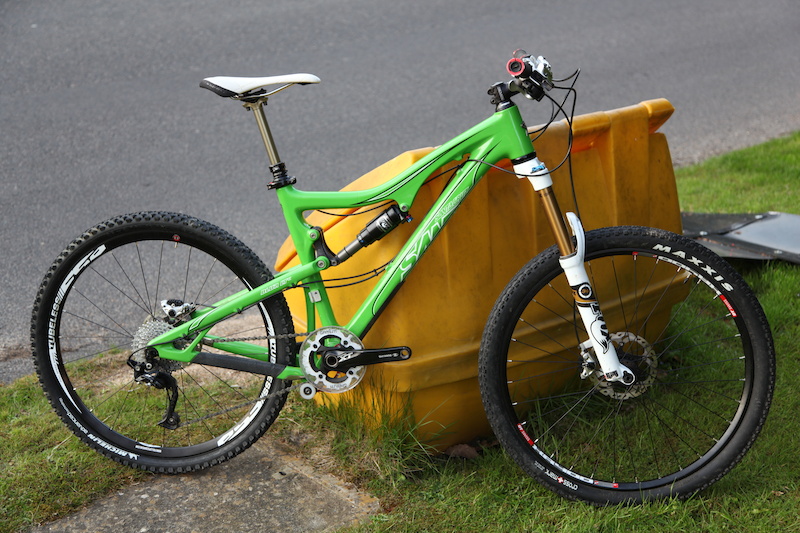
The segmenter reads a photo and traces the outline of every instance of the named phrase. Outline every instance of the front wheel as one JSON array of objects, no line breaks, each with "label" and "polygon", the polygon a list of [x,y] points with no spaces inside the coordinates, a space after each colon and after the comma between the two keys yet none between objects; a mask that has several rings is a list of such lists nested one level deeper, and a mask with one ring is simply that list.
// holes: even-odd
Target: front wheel
[{"label": "front wheel", "polygon": [[[143,349],[151,339],[170,330],[178,322],[234,293],[266,283],[272,277],[258,257],[235,237],[206,222],[180,214],[145,212],[113,218],[90,229],[66,248],[45,276],[39,291],[32,316],[32,347],[41,384],[57,413],[71,430],[92,448],[124,464],[158,472],[182,472],[203,468],[225,460],[247,448],[273,423],[285,401],[285,382],[271,377],[157,358]],[[223,339],[256,337],[272,363],[288,364],[294,352],[291,317],[283,295],[277,295],[213,326],[207,334]],[[203,346],[203,351],[216,351],[214,346]],[[134,368],[148,368],[147,376]],[[170,306],[165,312],[162,302]]]},{"label": "front wheel", "polygon": [[616,227],[587,232],[585,265],[621,362],[637,374],[633,386],[606,382],[585,342],[588,338],[554,247],[537,256],[516,275],[498,299],[484,331],[479,358],[479,378],[483,402],[490,424],[503,447],[524,471],[561,496],[599,504],[632,503],[668,497],[686,497],[710,485],[730,470],[751,446],[764,423],[771,400],[775,376],[775,357],[770,330],[760,305],[746,283],[725,261],[692,240],[660,230],[635,227]]}]

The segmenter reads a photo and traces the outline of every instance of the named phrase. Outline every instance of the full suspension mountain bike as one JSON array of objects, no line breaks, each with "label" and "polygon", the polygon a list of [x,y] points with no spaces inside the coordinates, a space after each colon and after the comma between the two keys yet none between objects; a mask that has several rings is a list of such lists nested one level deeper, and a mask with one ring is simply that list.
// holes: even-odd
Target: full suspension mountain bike
[{"label": "full suspension mountain bike", "polygon": [[[381,185],[358,191],[312,192],[297,189],[278,153],[263,109],[269,98],[290,86],[319,83],[317,76],[302,74],[255,78],[211,77],[200,84],[222,97],[241,102],[254,115],[271,164],[270,188],[276,192],[300,263],[273,276],[254,253],[233,235],[197,218],[170,212],[142,212],[116,217],[92,227],[66,247],[42,280],[32,315],[32,346],[40,382],[59,417],[79,438],[101,453],[124,464],[156,472],[182,473],[215,465],[242,452],[272,426],[292,389],[308,399],[318,392],[337,393],[356,388],[370,365],[403,361],[412,356],[412,347],[366,347],[361,340],[460,204],[491,166],[514,174],[540,198],[556,243],[523,267],[502,292],[485,324],[478,361],[480,391],[488,419],[501,445],[525,472],[564,497],[602,504],[688,496],[710,485],[730,470],[752,445],[767,416],[775,380],[775,357],[768,322],[753,292],[726,262],[692,240],[658,229],[629,226],[584,231],[575,213],[562,214],[552,190],[551,171],[540,161],[513,97],[552,101],[555,120],[570,95],[574,98],[574,77],[554,81],[548,61],[518,51],[506,65],[512,80],[494,84],[488,92],[495,112],[481,123],[449,141]],[[336,317],[322,275],[408,221],[419,189],[449,164],[448,182],[427,213],[415,213],[417,226],[352,317]],[[322,229],[307,223],[306,214],[322,209],[372,212],[363,230],[339,251],[330,249]],[[297,334],[283,292],[290,289],[303,291],[309,331]],[[550,93],[557,89],[567,94],[560,103]]]}]

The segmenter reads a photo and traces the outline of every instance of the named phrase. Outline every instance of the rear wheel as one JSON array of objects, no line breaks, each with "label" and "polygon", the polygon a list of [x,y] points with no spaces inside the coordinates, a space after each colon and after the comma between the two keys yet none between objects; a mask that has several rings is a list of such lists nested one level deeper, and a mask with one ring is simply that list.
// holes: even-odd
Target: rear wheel
[{"label": "rear wheel", "polygon": [[[204,221],[178,214],[145,212],[114,218],[90,229],[66,248],[44,278],[33,310],[32,345],[39,379],[57,413],[76,435],[96,450],[122,463],[157,472],[180,472],[203,468],[225,460],[243,451],[272,425],[284,403],[286,383],[274,378],[231,370],[146,357],[143,347],[153,338],[171,329],[176,319],[169,320],[161,304],[167,300],[175,314],[200,309],[236,292],[265,283],[272,277],[258,257],[233,236]],[[284,298],[280,294],[214,326],[208,334],[224,338],[286,336],[249,342],[261,344],[271,363],[288,364],[293,353],[292,320]],[[133,369],[148,364],[149,379],[143,380]],[[203,346],[203,351],[216,351],[213,346]]]},{"label": "rear wheel", "polygon": [[479,359],[480,387],[488,419],[504,449],[527,473],[564,497],[600,504],[633,502],[668,497],[685,497],[712,484],[730,470],[751,446],[766,418],[774,386],[775,362],[771,334],[761,307],[746,283],[725,261],[691,240],[660,230],[625,226],[588,232],[585,265],[621,362],[634,371],[637,380],[630,386],[607,382],[583,343],[588,339],[558,259],[559,253],[554,247],[537,256],[517,274],[497,301],[484,332]]}]

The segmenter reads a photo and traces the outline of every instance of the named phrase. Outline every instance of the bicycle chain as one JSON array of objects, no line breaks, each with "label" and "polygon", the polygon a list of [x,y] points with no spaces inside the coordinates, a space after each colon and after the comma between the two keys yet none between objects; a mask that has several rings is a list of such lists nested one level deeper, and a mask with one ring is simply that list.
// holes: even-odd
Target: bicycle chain
[{"label": "bicycle chain", "polygon": [[214,342],[243,342],[259,340],[284,339],[309,336],[312,333],[305,332],[300,333],[291,333],[268,336],[239,337],[231,338],[225,338],[215,339]]}]

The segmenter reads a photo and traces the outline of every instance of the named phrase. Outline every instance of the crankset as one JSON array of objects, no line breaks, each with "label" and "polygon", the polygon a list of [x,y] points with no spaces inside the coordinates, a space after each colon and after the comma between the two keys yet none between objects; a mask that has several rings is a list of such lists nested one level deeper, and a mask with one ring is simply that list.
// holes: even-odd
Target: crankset
[{"label": "crankset", "polygon": [[331,393],[340,393],[352,389],[362,380],[365,370],[364,366],[386,362],[407,360],[412,354],[409,347],[399,347],[376,349],[365,349],[361,340],[351,332],[339,326],[327,326],[310,333],[300,348],[299,361],[308,382],[318,390]]}]

